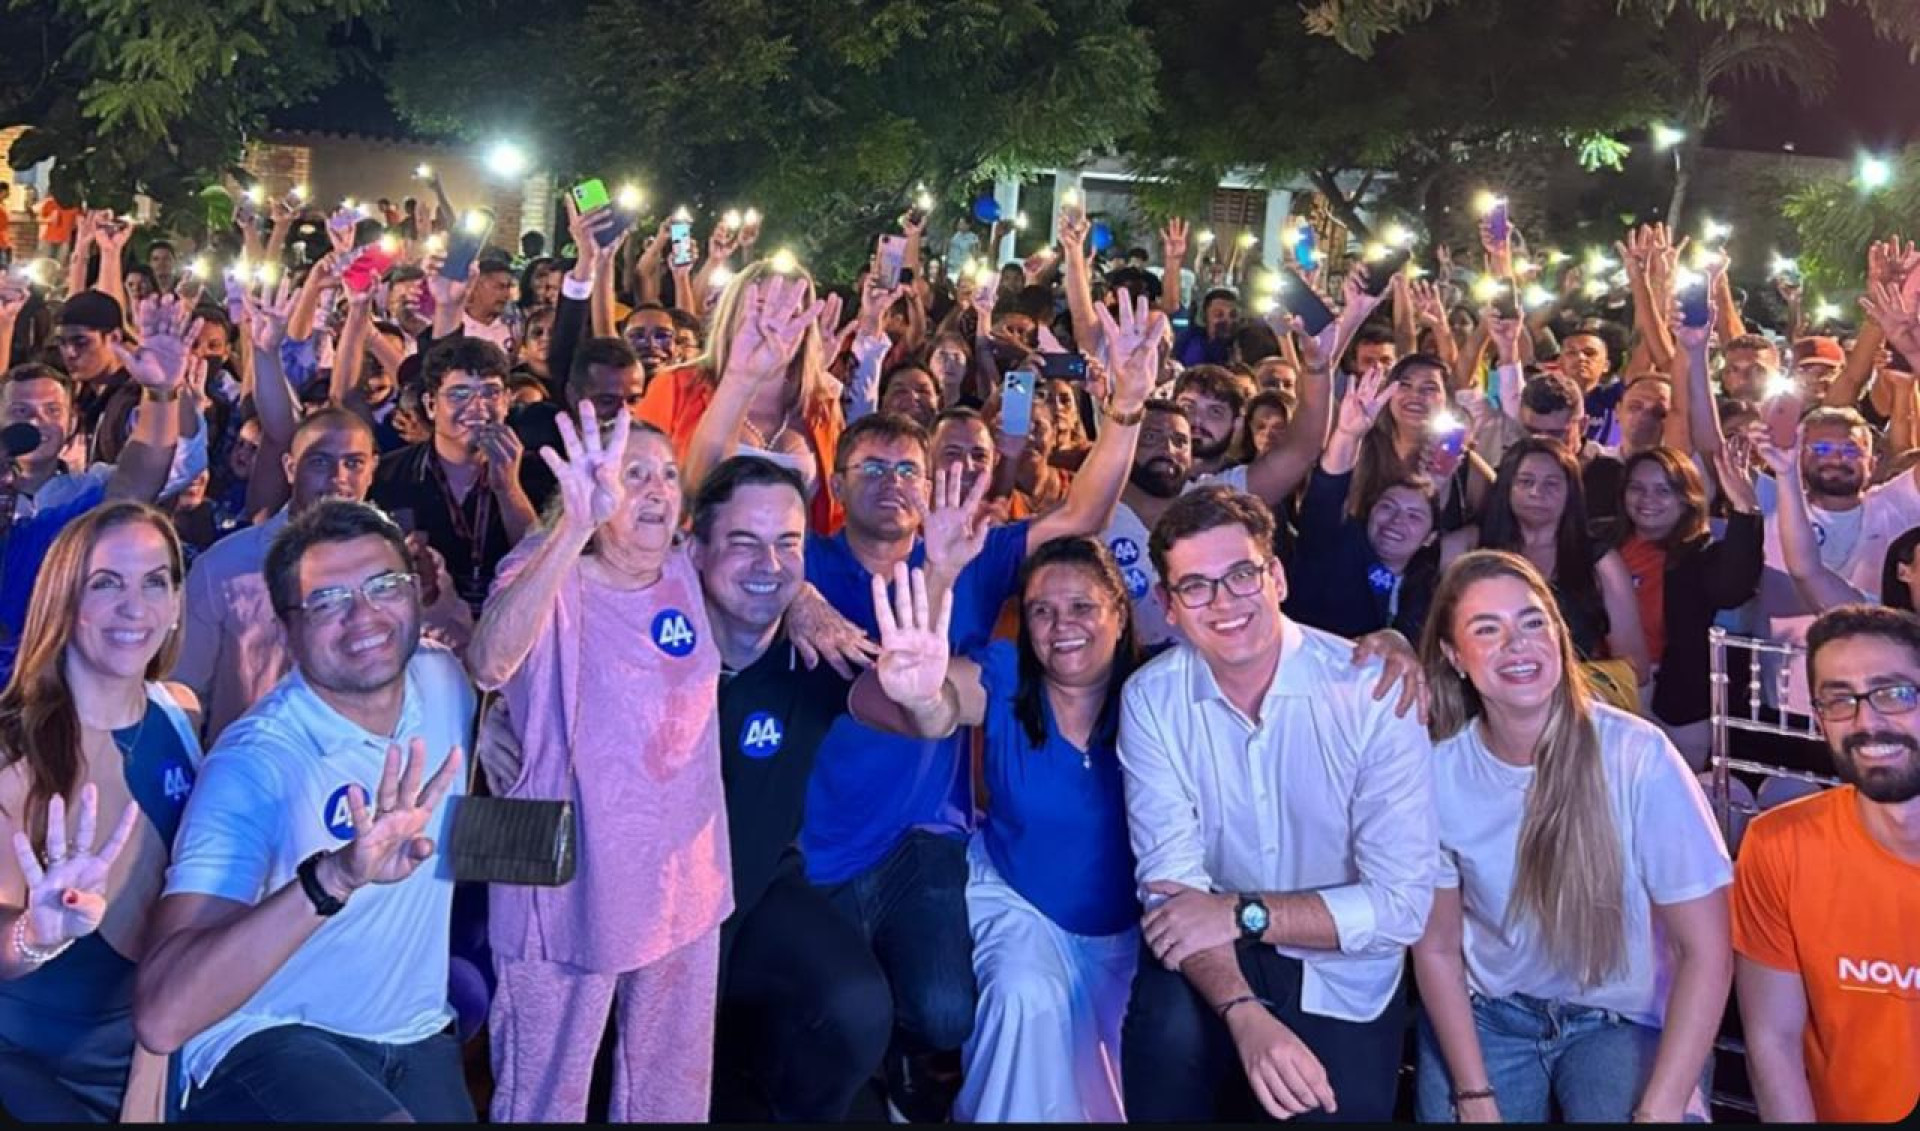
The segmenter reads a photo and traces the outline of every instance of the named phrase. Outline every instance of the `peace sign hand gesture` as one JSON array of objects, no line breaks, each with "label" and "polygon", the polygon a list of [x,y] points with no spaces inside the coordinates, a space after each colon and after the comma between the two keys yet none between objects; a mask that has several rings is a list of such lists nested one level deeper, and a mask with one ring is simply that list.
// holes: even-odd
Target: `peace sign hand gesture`
[{"label": "peace sign hand gesture", "polygon": [[433,814],[456,780],[463,753],[459,746],[454,747],[439,770],[422,786],[427,756],[425,740],[413,738],[403,770],[399,745],[389,745],[371,813],[363,787],[350,786],[346,798],[355,837],[350,843],[327,857],[335,883],[322,885],[348,894],[369,884],[390,884],[405,880],[436,851],[432,838],[422,835]]},{"label": "peace sign hand gesture", "polygon": [[1118,318],[1102,304],[1094,307],[1102,332],[1102,352],[1114,382],[1114,409],[1122,414],[1131,413],[1143,407],[1154,385],[1158,369],[1158,351],[1164,340],[1167,322],[1163,312],[1152,310],[1145,294],[1135,299],[1125,287],[1117,291]]},{"label": "peace sign hand gesture", "polygon": [[760,381],[785,380],[787,369],[800,348],[808,327],[817,323],[822,306],[821,302],[806,303],[806,280],[798,276],[772,275],[752,282],[744,299],[747,308],[734,334],[729,351],[728,368]]},{"label": "peace sign hand gesture", "polygon": [[925,573],[900,562],[893,567],[892,602],[888,601],[888,581],[877,575],[871,581],[875,612],[881,639],[881,651],[873,667],[887,698],[906,708],[928,710],[937,706],[943,694],[951,652],[948,637],[952,603],[943,598],[936,613],[931,608]]},{"label": "peace sign hand gesture", "polygon": [[135,308],[141,342],[134,352],[117,343],[112,347],[121,364],[135,381],[143,387],[161,392],[178,390],[187,375],[188,364],[192,359],[191,346],[201,332],[202,320],[193,316],[193,307],[171,294],[146,298]]},{"label": "peace sign hand gesture", "polygon": [[563,501],[560,532],[584,544],[594,531],[616,513],[627,491],[620,469],[632,422],[629,412],[615,413],[610,435],[603,440],[592,401],[583,399],[579,407],[579,426],[564,414],[555,418],[565,451],[564,459],[549,446],[541,448],[540,455],[555,477]]},{"label": "peace sign hand gesture", "polygon": [[26,930],[30,943],[38,948],[60,947],[97,930],[107,907],[106,892],[111,869],[130,839],[139,810],[130,800],[107,841],[95,848],[98,805],[98,787],[89,783],[80,791],[77,828],[69,842],[65,796],[55,794],[48,802],[44,868],[26,832],[13,833],[14,856],[27,886]]}]

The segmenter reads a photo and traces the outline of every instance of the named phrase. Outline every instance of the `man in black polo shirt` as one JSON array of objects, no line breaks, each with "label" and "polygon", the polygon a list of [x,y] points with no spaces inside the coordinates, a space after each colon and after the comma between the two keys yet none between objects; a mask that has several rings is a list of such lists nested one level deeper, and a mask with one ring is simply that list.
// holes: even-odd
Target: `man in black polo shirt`
[{"label": "man in black polo shirt", "polygon": [[422,362],[423,405],[432,423],[432,438],[383,455],[369,498],[408,529],[424,532],[429,544],[441,554],[456,590],[478,618],[500,560],[537,522],[537,511],[518,478],[525,448],[505,421],[507,406],[506,380],[510,365],[505,353],[490,343],[474,338],[455,338],[434,347]]},{"label": "man in black polo shirt", "polygon": [[[847,724],[848,681],[824,662],[809,670],[784,632],[789,607],[803,584],[807,504],[795,473],[763,459],[735,456],[710,472],[693,505],[693,553],[702,574],[710,620],[724,663],[720,693],[720,735],[736,910],[722,927],[719,1047],[722,1068],[739,1068],[758,1082],[770,1117],[784,1122],[844,1120],[850,1101],[880,1065],[893,1026],[889,985],[862,934],[808,882],[796,842],[816,750],[830,727]],[[730,1096],[716,1096],[716,1112]]]}]

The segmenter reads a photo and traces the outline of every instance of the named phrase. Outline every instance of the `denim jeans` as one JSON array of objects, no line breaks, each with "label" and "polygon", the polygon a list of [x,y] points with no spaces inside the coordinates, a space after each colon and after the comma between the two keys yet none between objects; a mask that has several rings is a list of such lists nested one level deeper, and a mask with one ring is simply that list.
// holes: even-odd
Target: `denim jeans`
[{"label": "denim jeans", "polygon": [[404,1116],[414,1122],[475,1122],[476,1116],[466,1087],[460,1047],[448,1032],[409,1045],[392,1045],[352,1038],[301,1025],[284,1025],[258,1032],[240,1042],[221,1059],[204,1086],[190,1090],[179,1118],[187,1122],[377,1122]]},{"label": "denim jeans", "polygon": [[912,1054],[958,1050],[972,1032],[977,992],[972,963],[972,939],[965,897],[969,873],[964,839],[913,830],[877,864],[857,876],[825,889],[830,903],[856,925],[872,949],[891,986],[898,1050]]},{"label": "denim jeans", "polygon": [[[1515,994],[1498,999],[1471,994],[1475,1028],[1490,1085],[1504,1122],[1547,1122],[1555,1104],[1567,1122],[1627,1122],[1651,1074],[1662,1031],[1631,1021],[1612,1011]],[[1450,1095],[1454,1086],[1425,1010],[1420,1010],[1415,1111],[1420,1122],[1453,1122]]]}]

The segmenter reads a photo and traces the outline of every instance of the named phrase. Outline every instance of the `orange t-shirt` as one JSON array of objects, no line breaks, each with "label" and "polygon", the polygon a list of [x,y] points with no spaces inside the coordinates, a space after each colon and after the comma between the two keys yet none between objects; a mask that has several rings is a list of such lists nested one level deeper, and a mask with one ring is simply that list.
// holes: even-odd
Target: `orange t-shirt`
[{"label": "orange t-shirt", "polygon": [[64,206],[49,196],[42,200],[39,206],[39,216],[42,222],[41,243],[51,245],[61,245],[71,240],[74,236],[81,214],[81,208]]},{"label": "orange t-shirt", "polygon": [[1815,1109],[1821,1121],[1886,1122],[1908,1117],[1920,1099],[1920,866],[1898,858],[1872,838],[1860,816],[1854,787],[1833,788],[1761,815],[1749,827],[1740,848],[1731,903],[1732,941],[1737,954],[1761,965],[1801,975],[1808,1000],[1803,1056]]},{"label": "orange t-shirt", "polygon": [[1658,664],[1664,653],[1665,638],[1664,621],[1664,581],[1667,553],[1661,545],[1633,534],[1619,547],[1622,558],[1631,576],[1643,631],[1648,644],[1650,660]]},{"label": "orange t-shirt", "polygon": [[[685,461],[697,425],[713,399],[715,387],[706,369],[689,365],[662,370],[649,381],[638,413],[641,419],[668,434],[678,460]],[[818,486],[810,507],[810,528],[816,533],[827,537],[837,533],[845,517],[831,489],[833,465],[843,423],[838,405],[825,400],[802,411],[808,435],[820,469]]]}]

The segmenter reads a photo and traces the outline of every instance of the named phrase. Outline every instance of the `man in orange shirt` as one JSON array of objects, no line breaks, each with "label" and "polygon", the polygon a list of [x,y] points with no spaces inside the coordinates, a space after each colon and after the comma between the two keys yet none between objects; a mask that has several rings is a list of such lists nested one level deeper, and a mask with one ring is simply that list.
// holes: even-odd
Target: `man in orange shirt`
[{"label": "man in orange shirt", "polygon": [[1920,618],[1894,609],[1855,605],[1828,611],[1808,632],[1810,692],[1838,773],[1849,783],[1761,815],[1748,829],[1740,851],[1731,906],[1739,1001],[1751,1080],[1762,1119],[1768,1122],[1835,1121],[1889,1122],[1909,1117],[1920,1100],[1920,712]]}]

